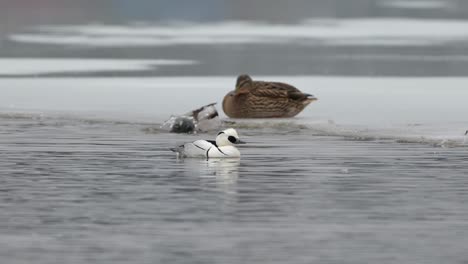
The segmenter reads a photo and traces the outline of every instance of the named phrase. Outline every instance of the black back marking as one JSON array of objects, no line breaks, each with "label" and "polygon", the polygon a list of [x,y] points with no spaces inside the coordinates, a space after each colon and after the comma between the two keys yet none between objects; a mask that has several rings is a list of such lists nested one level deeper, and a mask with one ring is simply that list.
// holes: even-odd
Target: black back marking
[{"label": "black back marking", "polygon": [[[214,145],[218,150],[218,151],[224,155],[228,155],[224,153],[217,145],[215,141],[211,140],[205,140],[208,142]],[[211,146],[206,153],[208,159],[208,153],[211,148]]]},{"label": "black back marking", "polygon": [[218,147],[216,143],[216,141],[210,140],[205,140],[208,142],[217,147]]},{"label": "black back marking", "polygon": [[200,149],[205,150],[205,149],[195,144],[192,144],[195,146]]},{"label": "black back marking", "polygon": [[219,152],[220,152],[224,155],[226,156],[227,154],[226,155],[223,151],[222,152],[220,148],[216,146]]},{"label": "black back marking", "polygon": [[209,150],[212,148],[210,147],[206,152],[206,156],[207,160],[209,157],[208,152],[209,154]]}]

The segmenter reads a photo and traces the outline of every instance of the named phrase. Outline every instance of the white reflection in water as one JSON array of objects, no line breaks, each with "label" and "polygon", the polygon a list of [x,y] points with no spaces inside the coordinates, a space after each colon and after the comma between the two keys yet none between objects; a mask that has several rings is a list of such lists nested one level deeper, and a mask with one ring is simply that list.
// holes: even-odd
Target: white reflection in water
[{"label": "white reflection in water", "polygon": [[186,159],[181,159],[178,161],[184,164],[184,172],[190,177],[200,177],[203,181],[205,183],[210,186],[214,185],[218,191],[221,191],[227,194],[232,194],[236,193],[237,179],[238,181],[239,176],[240,158],[218,159],[214,158],[206,160],[204,159],[192,159],[188,158]]}]

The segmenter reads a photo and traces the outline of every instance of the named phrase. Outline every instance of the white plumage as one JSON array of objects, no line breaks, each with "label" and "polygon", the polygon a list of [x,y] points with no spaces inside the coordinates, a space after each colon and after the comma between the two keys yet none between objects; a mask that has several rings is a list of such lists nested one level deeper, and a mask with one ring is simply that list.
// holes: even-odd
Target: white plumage
[{"label": "white plumage", "polygon": [[235,129],[230,128],[218,133],[215,141],[207,140],[197,140],[193,142],[187,143],[171,150],[177,153],[178,157],[190,157],[213,158],[236,158],[240,157],[240,151],[233,145],[245,143],[240,140],[238,135]]}]

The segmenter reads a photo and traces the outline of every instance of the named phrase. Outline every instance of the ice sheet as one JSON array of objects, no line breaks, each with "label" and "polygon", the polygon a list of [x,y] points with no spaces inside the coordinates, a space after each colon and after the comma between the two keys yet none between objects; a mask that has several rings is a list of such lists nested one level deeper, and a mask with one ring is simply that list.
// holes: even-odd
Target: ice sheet
[{"label": "ice sheet", "polygon": [[[468,105],[465,100],[468,96],[468,78],[368,78],[293,76],[252,76],[256,79],[280,81],[291,83],[303,91],[317,96],[319,100],[313,103],[295,118],[282,120],[255,120],[253,124],[243,120],[245,129],[251,126],[270,126],[287,128],[294,124],[300,127],[304,125],[320,133],[357,137],[397,137],[403,140],[452,140],[463,141],[463,135],[468,128]],[[0,79],[0,89],[2,93],[0,100],[0,111],[4,114],[24,111],[46,115],[51,113],[72,114],[87,118],[98,118],[104,120],[122,120],[130,122],[142,122],[159,123],[168,118],[171,114],[182,113],[211,102],[218,102],[217,106],[222,118],[226,118],[221,110],[223,95],[234,88],[235,76],[223,77],[201,77],[122,78],[42,78]]]},{"label": "ice sheet", "polygon": [[116,59],[91,59],[69,58],[0,58],[0,75],[19,75],[72,72],[74,73],[85,72],[114,71],[126,71],[145,70],[162,66],[195,64],[195,61],[185,60],[167,60],[163,59],[159,60]]},{"label": "ice sheet", "polygon": [[309,45],[341,45],[347,42],[357,45],[368,45],[374,43],[381,45],[402,45],[406,43],[410,45],[432,45],[457,41],[466,41],[468,37],[468,22],[463,20],[452,20],[385,18],[361,18],[359,19],[309,19],[297,24],[270,24],[255,22],[245,22],[237,21],[206,24],[183,23],[144,25],[127,25],[97,24],[58,26],[41,26],[34,29],[32,33],[19,33],[8,36],[11,41],[20,42],[65,45],[100,46],[157,46],[195,44],[204,45],[257,43],[275,44],[288,42],[301,43]]}]

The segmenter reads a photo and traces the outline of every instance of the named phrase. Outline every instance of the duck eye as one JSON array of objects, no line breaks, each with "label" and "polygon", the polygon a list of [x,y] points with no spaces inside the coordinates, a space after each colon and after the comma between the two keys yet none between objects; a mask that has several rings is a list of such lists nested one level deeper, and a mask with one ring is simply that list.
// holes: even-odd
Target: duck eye
[{"label": "duck eye", "polygon": [[229,136],[228,139],[231,143],[234,143],[238,140],[233,136]]}]

